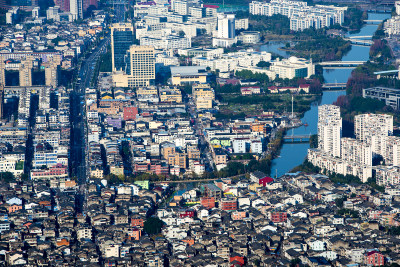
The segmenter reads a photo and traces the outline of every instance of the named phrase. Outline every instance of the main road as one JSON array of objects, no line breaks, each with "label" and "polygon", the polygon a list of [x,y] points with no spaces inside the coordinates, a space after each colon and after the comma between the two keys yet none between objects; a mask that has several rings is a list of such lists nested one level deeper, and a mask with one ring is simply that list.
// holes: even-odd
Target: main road
[{"label": "main road", "polygon": [[96,64],[100,56],[107,51],[107,47],[110,42],[110,37],[108,36],[93,50],[88,58],[82,61],[78,74],[77,81],[71,94],[71,122],[72,126],[71,133],[71,152],[72,172],[75,176],[78,184],[80,188],[77,200],[78,201],[77,206],[78,212],[83,212],[83,205],[85,198],[85,185],[87,181],[88,173],[87,150],[87,138],[86,115],[86,111],[85,94],[86,88],[90,87],[90,83],[95,73]]}]

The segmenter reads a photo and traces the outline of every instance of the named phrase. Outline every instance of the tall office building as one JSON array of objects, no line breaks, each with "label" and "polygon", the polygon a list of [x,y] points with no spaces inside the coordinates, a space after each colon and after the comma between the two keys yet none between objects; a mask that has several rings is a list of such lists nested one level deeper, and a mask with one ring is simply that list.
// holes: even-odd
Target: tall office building
[{"label": "tall office building", "polygon": [[218,14],[217,18],[218,20],[218,38],[224,38],[231,39],[235,38],[235,15],[233,14]]},{"label": "tall office building", "polygon": [[69,2],[70,8],[70,12],[73,17],[73,20],[77,20],[78,19],[83,18],[83,0],[70,0]]},{"label": "tall office building", "polygon": [[215,38],[213,38],[213,46],[225,47],[229,47],[236,43],[237,39],[235,37],[235,15],[233,14],[223,14],[223,13],[217,15],[217,34]]},{"label": "tall office building", "polygon": [[330,105],[323,105],[318,107],[318,148],[332,156],[339,157],[341,156],[341,146],[342,124],[342,120],[340,116],[340,109],[338,106]]},{"label": "tall office building", "polygon": [[144,46],[134,45],[130,47],[128,55],[129,59],[129,63],[128,66],[129,70],[127,74],[129,75],[128,82],[128,87],[148,86],[152,83],[150,82],[155,79],[155,52],[154,47],[150,46]]},{"label": "tall office building", "polygon": [[21,61],[19,69],[19,86],[32,86],[32,76],[33,62],[33,58],[29,56],[24,60]]},{"label": "tall office building", "polygon": [[44,64],[45,70],[45,85],[47,86],[51,86],[55,89],[58,85],[59,70],[58,68],[60,64],[60,63],[54,60],[52,60],[48,62],[46,63],[48,64]]},{"label": "tall office building", "polygon": [[0,84],[0,121],[3,117],[3,103],[4,99],[3,101],[4,97],[4,86]]},{"label": "tall office building", "polygon": [[5,67],[5,61],[2,56],[1,58],[0,56],[0,86],[6,86]]},{"label": "tall office building", "polygon": [[365,142],[372,147],[372,153],[384,156],[385,152],[385,141],[387,136],[393,135],[393,116],[384,114],[363,114],[355,116],[355,135],[358,140]]},{"label": "tall office building", "polygon": [[[116,23],[111,26],[111,41],[112,63],[112,68],[113,72],[118,71],[122,71],[127,72],[126,64],[125,59],[127,52],[131,46],[134,42],[134,29],[132,23]],[[129,67],[128,70],[129,72]]]}]

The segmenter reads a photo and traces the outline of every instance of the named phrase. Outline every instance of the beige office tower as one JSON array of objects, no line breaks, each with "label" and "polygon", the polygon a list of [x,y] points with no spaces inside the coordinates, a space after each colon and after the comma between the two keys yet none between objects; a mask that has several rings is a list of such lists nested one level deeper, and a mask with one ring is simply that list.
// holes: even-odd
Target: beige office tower
[{"label": "beige office tower", "polygon": [[3,59],[4,58],[0,56],[0,86],[4,86],[6,85],[5,76],[5,63]]},{"label": "beige office tower", "polygon": [[45,82],[46,86],[51,86],[55,89],[58,85],[58,74],[59,76],[58,69],[58,64],[57,62],[52,60],[44,65],[45,69]]},{"label": "beige office tower", "polygon": [[32,76],[33,62],[33,58],[30,56],[29,55],[26,59],[21,61],[19,71],[19,86],[32,86]]},{"label": "beige office tower", "polygon": [[0,119],[4,118],[3,117],[3,103],[4,99],[3,101],[4,97],[4,85],[0,84]]},{"label": "beige office tower", "polygon": [[128,86],[131,87],[145,86],[149,86],[155,78],[155,52],[154,47],[150,46],[144,46],[132,45],[129,50],[129,62],[128,66],[130,70],[128,74],[129,75],[128,80]]},{"label": "beige office tower", "polygon": [[197,110],[198,109],[211,109],[213,106],[213,102],[215,99],[215,93],[213,89],[211,88],[209,84],[196,84],[192,86],[193,96],[195,100]]}]

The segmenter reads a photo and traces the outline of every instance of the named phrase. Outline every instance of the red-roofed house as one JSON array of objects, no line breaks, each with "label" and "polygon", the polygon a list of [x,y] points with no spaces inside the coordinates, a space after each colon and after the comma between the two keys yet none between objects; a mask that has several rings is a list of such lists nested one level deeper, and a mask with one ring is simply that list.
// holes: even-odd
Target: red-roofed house
[{"label": "red-roofed house", "polygon": [[123,116],[125,121],[135,120],[138,113],[138,111],[137,107],[124,107],[123,112]]},{"label": "red-roofed house", "polygon": [[273,182],[273,178],[269,177],[265,177],[261,179],[259,179],[259,185],[262,185],[263,187],[267,186],[265,185]]},{"label": "red-roofed house", "polygon": [[[245,262],[244,257],[241,256],[236,254],[234,254],[230,256],[230,263],[233,264],[235,262],[240,264],[240,266],[243,266]],[[234,266],[236,265],[232,265],[230,266]]]},{"label": "red-roofed house", "polygon": [[255,172],[250,173],[250,180],[254,183],[258,183],[259,185],[263,185],[265,187],[267,183],[272,183],[273,181],[274,180],[270,177],[269,177],[264,173],[259,171],[255,171]]}]

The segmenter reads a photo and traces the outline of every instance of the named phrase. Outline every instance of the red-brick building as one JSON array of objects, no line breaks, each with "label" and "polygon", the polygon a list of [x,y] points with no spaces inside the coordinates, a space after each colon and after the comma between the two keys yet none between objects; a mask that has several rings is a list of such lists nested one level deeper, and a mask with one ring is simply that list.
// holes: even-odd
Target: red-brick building
[{"label": "red-brick building", "polygon": [[279,223],[286,222],[287,220],[287,213],[285,212],[271,212],[271,221],[275,223]]},{"label": "red-brick building", "polygon": [[237,200],[232,198],[224,198],[226,199],[221,199],[220,206],[221,209],[226,211],[229,210],[237,210]]},{"label": "red-brick building", "polygon": [[381,253],[377,251],[370,251],[372,252],[368,252],[365,257],[365,265],[372,266],[383,266],[385,262],[385,258],[382,253]]},{"label": "red-brick building", "polygon": [[155,163],[150,165],[150,173],[153,173],[157,175],[168,175],[169,173],[169,165],[161,163]]},{"label": "red-brick building", "polygon": [[215,198],[213,197],[201,197],[200,200],[201,205],[206,208],[209,209],[214,208],[215,206]]},{"label": "red-brick building", "polygon": [[144,222],[143,218],[132,217],[131,220],[131,226],[142,227],[144,226]]}]

